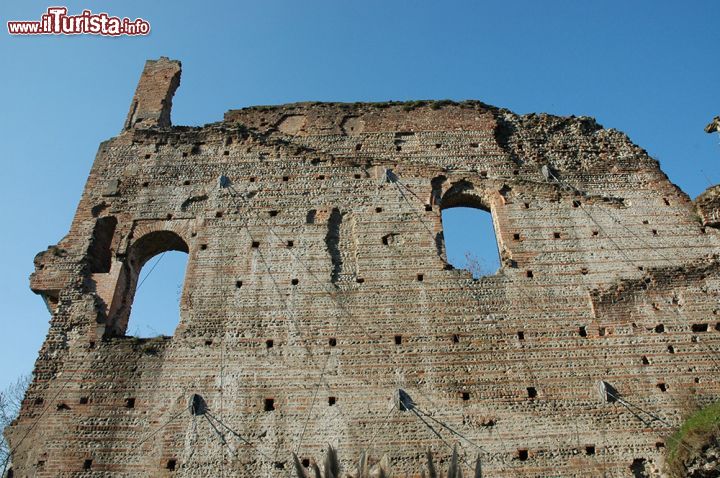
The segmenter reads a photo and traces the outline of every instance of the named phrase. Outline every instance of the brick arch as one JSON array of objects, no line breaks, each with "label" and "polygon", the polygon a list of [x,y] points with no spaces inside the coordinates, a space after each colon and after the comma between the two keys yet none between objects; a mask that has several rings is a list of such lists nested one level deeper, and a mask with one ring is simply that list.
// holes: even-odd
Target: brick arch
[{"label": "brick arch", "polygon": [[155,232],[170,232],[175,234],[181,238],[189,247],[191,245],[189,239],[192,235],[192,224],[187,220],[140,220],[134,222],[131,233],[126,246],[126,251],[129,254],[133,245],[148,235]]},{"label": "brick arch", "polygon": [[498,192],[488,190],[483,187],[479,187],[472,181],[466,179],[462,179],[446,185],[440,197],[439,205],[441,210],[457,207],[467,207],[480,209],[487,212],[493,212],[494,206],[502,195]]},{"label": "brick arch", "polygon": [[128,260],[130,267],[138,272],[149,259],[161,253],[171,251],[179,251],[189,253],[189,247],[186,241],[180,235],[173,231],[165,230],[158,230],[147,233],[132,243],[129,249]]}]

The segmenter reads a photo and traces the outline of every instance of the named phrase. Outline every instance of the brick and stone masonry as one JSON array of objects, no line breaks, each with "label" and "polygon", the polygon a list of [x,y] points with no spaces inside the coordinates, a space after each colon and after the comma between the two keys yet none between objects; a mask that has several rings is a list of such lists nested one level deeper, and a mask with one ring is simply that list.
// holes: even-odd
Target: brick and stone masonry
[{"label": "brick and stone masonry", "polygon": [[[229,110],[222,121],[200,127],[171,126],[171,100],[180,82],[180,62],[162,58],[146,63],[121,134],[101,144],[67,237],[37,256],[30,287],[45,300],[52,318],[18,421],[8,430],[14,476],[204,476],[287,477],[293,470],[293,450],[306,467],[331,445],[338,447],[346,474],[364,451],[374,460],[386,455],[398,475],[418,476],[428,447],[440,461],[450,457],[452,443],[469,463],[479,454],[485,477],[590,476],[663,476],[667,438],[689,413],[718,399],[720,355],[720,193],[713,187],[694,202],[667,178],[656,161],[619,131],[603,128],[590,118],[515,113],[478,102],[421,101],[408,103],[305,103]],[[126,335],[140,268],[153,257],[169,249],[189,254],[181,299],[179,323],[173,336],[142,339]],[[491,213],[502,264],[497,273],[476,279],[446,263],[441,210],[459,206],[475,207]],[[399,388],[408,393],[418,407],[465,438],[426,418],[443,440],[413,414],[396,406]],[[640,419],[627,408],[598,391],[603,380],[624,400],[661,419]],[[207,414],[189,407],[196,393],[225,437],[224,445]]]}]

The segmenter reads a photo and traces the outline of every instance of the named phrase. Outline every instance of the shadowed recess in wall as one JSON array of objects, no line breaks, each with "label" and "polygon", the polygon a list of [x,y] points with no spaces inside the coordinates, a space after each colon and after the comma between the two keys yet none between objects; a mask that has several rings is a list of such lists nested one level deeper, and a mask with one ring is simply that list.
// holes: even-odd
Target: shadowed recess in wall
[{"label": "shadowed recess in wall", "polygon": [[332,263],[331,282],[336,283],[342,270],[342,259],[339,248],[340,234],[340,227],[343,221],[343,217],[338,208],[333,208],[328,221],[328,228],[325,240],[326,246],[331,258]]}]

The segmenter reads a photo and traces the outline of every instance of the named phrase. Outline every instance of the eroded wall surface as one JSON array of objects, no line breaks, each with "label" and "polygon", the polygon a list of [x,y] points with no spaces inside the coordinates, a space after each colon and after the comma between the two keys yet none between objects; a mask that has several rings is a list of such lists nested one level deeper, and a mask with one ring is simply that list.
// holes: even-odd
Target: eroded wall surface
[{"label": "eroded wall surface", "polygon": [[[10,431],[14,476],[289,476],[292,450],[306,463],[332,444],[338,447],[347,472],[363,451],[377,459],[386,454],[396,473],[418,474],[427,447],[441,458],[450,456],[453,442],[470,463],[479,453],[486,477],[549,476],[643,476],[662,472],[668,433],[690,412],[717,399],[720,348],[717,195],[711,191],[697,205],[667,179],[656,161],[619,131],[604,129],[591,118],[517,114],[478,102],[427,102],[372,104],[308,103],[228,111],[223,121],[201,127],[172,127],[169,120],[172,95],[179,83],[180,63],[163,58],[146,64],[122,134],[101,144],[68,236],[36,258],[31,288],[45,299],[53,318],[19,419]],[[140,268],[150,258],[169,249],[189,253],[178,328],[172,338],[139,339],[125,335]],[[498,273],[477,279],[446,264],[441,209],[456,206],[475,206],[491,212],[502,263]],[[442,440],[414,414],[397,408],[398,388],[407,392],[421,410],[460,434],[456,436],[426,416]],[[193,393],[201,396],[213,416],[228,427],[225,446],[205,416],[188,409]],[[598,392],[598,381],[605,381],[623,400],[660,419],[645,416]]]}]

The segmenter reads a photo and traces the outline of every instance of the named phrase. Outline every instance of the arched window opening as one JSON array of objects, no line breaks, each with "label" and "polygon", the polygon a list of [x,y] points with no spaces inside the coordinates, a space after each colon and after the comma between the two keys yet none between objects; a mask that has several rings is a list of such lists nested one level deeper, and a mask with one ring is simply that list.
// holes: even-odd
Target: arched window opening
[{"label": "arched window opening", "polygon": [[172,336],[178,323],[180,314],[180,304],[188,255],[184,252],[174,251],[168,251],[159,254],[145,264],[141,272],[132,305],[130,318],[128,322],[127,335],[143,338],[162,336]]},{"label": "arched window opening", "polygon": [[166,231],[160,231],[147,234],[135,242],[130,248],[116,295],[120,295],[119,305],[111,315],[111,320],[108,324],[107,334],[113,336],[123,336],[127,335],[143,338],[173,335],[180,318],[181,299],[183,294],[185,273],[187,266],[189,248],[183,239],[174,232]]},{"label": "arched window opening", "polygon": [[442,217],[443,233],[446,256],[449,263],[456,268],[465,269],[471,272],[474,278],[495,274],[500,266],[499,252],[491,214],[476,200],[464,201],[452,197],[453,201],[443,200]]}]

